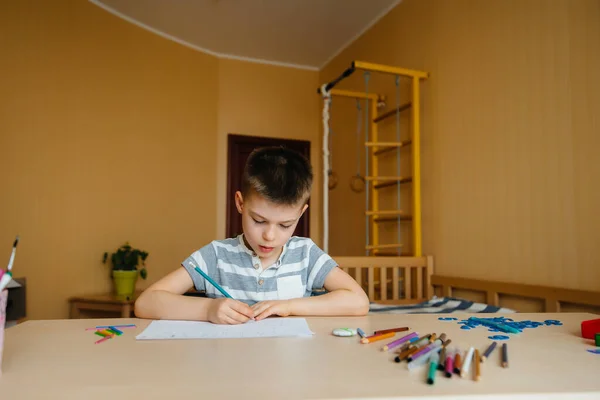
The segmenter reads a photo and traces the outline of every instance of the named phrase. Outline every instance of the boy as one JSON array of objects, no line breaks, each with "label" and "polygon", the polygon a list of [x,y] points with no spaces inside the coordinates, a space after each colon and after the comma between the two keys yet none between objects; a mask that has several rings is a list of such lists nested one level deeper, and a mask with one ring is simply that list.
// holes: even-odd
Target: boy
[{"label": "boy", "polygon": [[[235,238],[212,242],[194,253],[182,262],[182,266],[148,288],[135,302],[135,314],[140,318],[193,320],[208,321],[219,324],[241,324],[251,319],[260,320],[270,316],[309,315],[365,315],[369,309],[369,300],[362,288],[329,257],[308,238],[291,237],[301,216],[305,212],[312,183],[312,170],[308,160],[300,154],[285,148],[271,147],[255,150],[249,157],[243,173],[241,191],[236,192],[235,201],[238,212],[242,215],[243,234]],[[234,298],[225,298],[214,286],[194,270],[197,266]],[[181,295],[192,287],[206,292],[208,299]],[[324,287],[329,293],[311,297],[311,290]]]}]

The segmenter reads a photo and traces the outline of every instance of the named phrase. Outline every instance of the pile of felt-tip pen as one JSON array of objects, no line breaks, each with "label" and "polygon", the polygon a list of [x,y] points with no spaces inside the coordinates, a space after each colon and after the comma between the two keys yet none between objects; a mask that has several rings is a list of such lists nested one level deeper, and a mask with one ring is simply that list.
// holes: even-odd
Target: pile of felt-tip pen
[{"label": "pile of felt-tip pen", "polygon": [[[464,379],[471,375],[474,381],[481,380],[481,366],[490,356],[497,346],[497,342],[492,342],[483,353],[473,347],[464,352],[457,347],[449,348],[451,341],[444,332],[439,335],[432,333],[420,336],[418,332],[412,332],[388,343],[381,347],[381,351],[394,351],[396,355],[394,362],[399,363],[406,361],[408,370],[413,370],[428,365],[427,374],[427,384],[435,384],[436,371],[441,371],[446,378],[451,378],[454,374]],[[371,343],[393,337],[398,332],[408,330],[408,328],[397,328],[383,331],[377,331],[371,336],[366,336],[362,330],[358,329],[362,344]],[[501,366],[508,369],[508,345],[503,343],[501,353]]]}]

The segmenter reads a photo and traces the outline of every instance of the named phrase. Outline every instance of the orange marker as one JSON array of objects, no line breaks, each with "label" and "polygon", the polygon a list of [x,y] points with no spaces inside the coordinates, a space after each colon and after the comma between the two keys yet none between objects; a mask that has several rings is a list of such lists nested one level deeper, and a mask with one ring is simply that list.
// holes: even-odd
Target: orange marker
[{"label": "orange marker", "polygon": [[454,362],[454,373],[459,375],[462,368],[462,362],[461,351],[458,349],[456,349],[456,352]]},{"label": "orange marker", "polygon": [[388,332],[390,333],[369,336],[362,339],[361,338],[361,343],[365,344],[389,338],[395,336],[395,332]]}]

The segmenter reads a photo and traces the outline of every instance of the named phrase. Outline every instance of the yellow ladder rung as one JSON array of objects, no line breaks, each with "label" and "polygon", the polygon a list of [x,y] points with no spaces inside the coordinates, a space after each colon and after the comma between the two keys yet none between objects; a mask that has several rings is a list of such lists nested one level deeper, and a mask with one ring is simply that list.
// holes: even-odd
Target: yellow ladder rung
[{"label": "yellow ladder rung", "polygon": [[412,180],[412,178],[411,177],[391,176],[366,176],[365,179],[367,181],[399,181],[399,182],[403,181]]},{"label": "yellow ladder rung", "polygon": [[396,215],[401,216],[406,215],[400,210],[380,210],[374,211],[376,210],[369,210],[371,211],[367,211],[364,213],[368,216],[377,215]]},{"label": "yellow ladder rung", "polygon": [[390,216],[392,217],[377,217],[373,219],[373,222],[377,223],[396,222],[400,219],[400,221],[410,221],[412,220],[412,216],[408,215],[402,215],[398,217]]},{"label": "yellow ladder rung", "polygon": [[393,142],[365,142],[365,146],[368,147],[389,147],[393,148],[398,147],[402,147],[407,145],[411,143],[413,141],[407,140],[409,141]]},{"label": "yellow ladder rung", "polygon": [[369,245],[364,248],[368,250],[381,249],[385,249],[402,247],[404,245],[400,244],[384,244],[380,245]]},{"label": "yellow ladder rung", "polygon": [[[399,149],[404,146],[391,146],[385,147],[385,145],[382,149],[376,150],[373,154],[374,156],[378,156],[389,152],[391,152]],[[404,143],[404,145],[408,145],[412,144],[412,140],[408,140],[401,143]]]},{"label": "yellow ladder rung", "polygon": [[397,256],[406,257],[412,257],[413,255],[412,253],[408,252],[394,251],[396,252],[383,252],[379,250],[374,250],[373,255],[377,257],[399,257]]}]

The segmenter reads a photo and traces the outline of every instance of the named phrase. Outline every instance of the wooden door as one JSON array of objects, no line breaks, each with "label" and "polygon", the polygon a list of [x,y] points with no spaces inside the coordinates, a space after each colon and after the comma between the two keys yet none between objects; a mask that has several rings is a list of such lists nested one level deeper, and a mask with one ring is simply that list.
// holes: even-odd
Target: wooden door
[{"label": "wooden door", "polygon": [[[228,135],[228,148],[227,197],[226,236],[229,238],[234,237],[242,233],[242,229],[241,216],[236,209],[234,196],[236,191],[241,190],[241,178],[246,161],[251,152],[256,148],[268,146],[282,146],[297,151],[310,160],[310,142],[308,141],[250,136],[231,134]],[[293,234],[296,236],[309,237],[310,205],[309,199],[309,207],[301,218]]]}]

